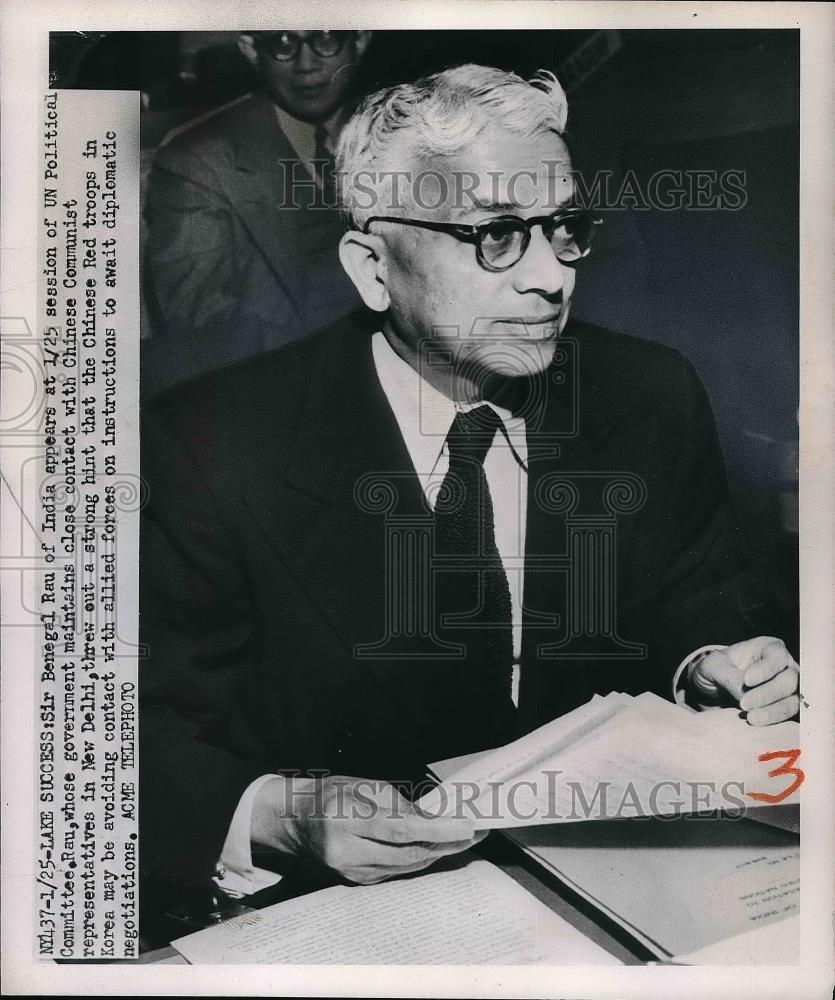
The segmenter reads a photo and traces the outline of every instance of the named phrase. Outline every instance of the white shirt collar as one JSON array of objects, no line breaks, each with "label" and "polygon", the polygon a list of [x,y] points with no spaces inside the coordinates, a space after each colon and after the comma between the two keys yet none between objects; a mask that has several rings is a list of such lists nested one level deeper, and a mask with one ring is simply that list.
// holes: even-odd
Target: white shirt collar
[{"label": "white shirt collar", "polygon": [[[277,105],[274,105],[279,124],[282,130],[302,162],[308,162],[313,160],[315,155],[315,134],[317,125],[299,120]],[[326,133],[325,145],[330,152],[334,153],[337,140],[346,116],[344,107],[340,107],[329,119],[321,123]]]},{"label": "white shirt collar", "polygon": [[[372,336],[372,354],[379,380],[393,411],[418,476],[433,474],[444,449],[447,436],[457,411],[471,410],[482,403],[456,404],[421,377],[416,370],[398,355],[388,342],[383,333],[378,331]],[[513,415],[509,410],[487,403],[501,418],[506,435],[497,435],[493,446],[504,443],[511,447],[521,465],[526,468],[527,454],[524,419]]]}]

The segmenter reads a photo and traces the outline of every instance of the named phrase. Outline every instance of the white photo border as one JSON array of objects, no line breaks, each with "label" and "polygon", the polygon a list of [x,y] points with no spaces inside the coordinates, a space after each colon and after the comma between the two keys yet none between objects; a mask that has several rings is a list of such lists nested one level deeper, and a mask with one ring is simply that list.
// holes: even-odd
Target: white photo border
[{"label": "white photo border", "polygon": [[[441,28],[797,28],[801,34],[801,300],[800,309],[801,417],[800,462],[801,587],[801,661],[804,665],[804,755],[808,794],[804,800],[801,875],[801,963],[799,967],[712,968],[638,967],[605,968],[287,967],[208,967],[129,965],[53,965],[36,960],[32,941],[34,800],[32,775],[35,674],[34,635],[4,633],[2,721],[3,781],[3,979],[9,994],[443,996],[702,997],[708,995],[768,998],[829,996],[833,955],[831,942],[833,838],[832,749],[835,577],[835,413],[835,366],[832,330],[832,205],[835,116],[832,51],[835,6],[811,3],[757,3],[449,2],[283,3],[280,8],[260,2],[221,0],[213,4],[167,0],[144,3],[8,0],[2,4],[2,275],[0,309],[5,334],[10,317],[25,317],[36,328],[36,205],[40,102],[48,80],[48,32],[65,30],[229,30],[273,27],[276,17],[300,27]],[[4,494],[3,525],[15,515]]]}]

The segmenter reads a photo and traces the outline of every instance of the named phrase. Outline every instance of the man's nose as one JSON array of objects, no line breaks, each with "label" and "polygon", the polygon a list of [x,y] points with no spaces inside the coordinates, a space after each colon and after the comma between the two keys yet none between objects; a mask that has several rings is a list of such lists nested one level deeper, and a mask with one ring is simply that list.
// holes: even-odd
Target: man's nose
[{"label": "man's nose", "polygon": [[541,226],[537,226],[532,229],[530,242],[524,255],[513,269],[514,284],[518,292],[536,291],[546,295],[554,295],[561,291],[565,283],[564,266],[557,258],[549,240],[545,236]]},{"label": "man's nose", "polygon": [[319,61],[311,46],[307,42],[303,40],[295,57],[294,62],[294,68],[297,72],[308,73],[318,69]]}]

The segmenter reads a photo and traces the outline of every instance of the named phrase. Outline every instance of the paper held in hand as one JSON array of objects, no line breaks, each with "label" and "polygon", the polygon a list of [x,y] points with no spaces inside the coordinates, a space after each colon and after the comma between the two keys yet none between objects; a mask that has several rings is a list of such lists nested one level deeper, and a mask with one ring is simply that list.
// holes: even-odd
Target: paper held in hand
[{"label": "paper held in hand", "polygon": [[736,709],[720,709],[698,713],[648,693],[633,697],[619,692],[592,701],[500,749],[429,765],[432,772],[442,783],[418,801],[419,808],[429,815],[465,815],[480,829],[525,827],[536,825],[727,810],[765,820],[763,805],[796,806],[804,776],[797,764],[800,752],[799,725],[793,721],[762,729],[748,725]]}]

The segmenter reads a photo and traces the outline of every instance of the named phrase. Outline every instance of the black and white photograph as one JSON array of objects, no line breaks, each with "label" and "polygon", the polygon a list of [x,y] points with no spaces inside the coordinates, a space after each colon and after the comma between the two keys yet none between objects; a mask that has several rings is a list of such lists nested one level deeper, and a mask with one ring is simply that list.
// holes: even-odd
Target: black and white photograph
[{"label": "black and white photograph", "polygon": [[[61,992],[60,977],[92,976],[86,991],[154,992],[149,965],[184,995],[621,996],[828,996],[832,986],[831,901],[831,489],[831,258],[822,240],[832,192],[809,164],[831,164],[832,74],[819,59],[834,22],[826,5],[734,4],[726,21],[707,5],[457,4],[402,7],[397,22],[377,11],[230,10],[208,17],[42,18],[31,163],[31,300],[4,292],[4,588],[4,641],[29,642],[29,752],[14,751],[29,795],[30,916],[14,934],[49,981],[16,965],[12,993]],[[4,138],[3,180],[20,175]],[[5,236],[17,187],[3,203]]]}]

